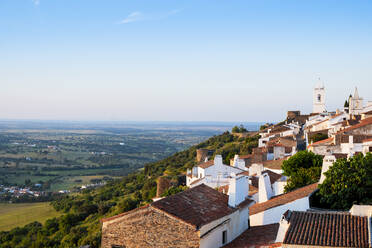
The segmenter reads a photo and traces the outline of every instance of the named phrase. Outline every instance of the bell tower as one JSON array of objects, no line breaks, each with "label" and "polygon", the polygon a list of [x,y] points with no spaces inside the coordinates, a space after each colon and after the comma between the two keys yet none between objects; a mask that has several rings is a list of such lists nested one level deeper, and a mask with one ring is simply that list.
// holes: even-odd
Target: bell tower
[{"label": "bell tower", "polygon": [[315,87],[313,93],[313,113],[321,113],[326,112],[325,103],[325,89],[324,85],[320,83],[320,80],[319,82]]}]

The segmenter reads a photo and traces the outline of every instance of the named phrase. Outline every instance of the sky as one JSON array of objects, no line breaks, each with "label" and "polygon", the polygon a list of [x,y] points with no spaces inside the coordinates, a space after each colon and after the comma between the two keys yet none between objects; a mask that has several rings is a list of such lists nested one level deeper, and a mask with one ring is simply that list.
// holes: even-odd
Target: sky
[{"label": "sky", "polygon": [[278,121],[285,119],[287,110],[299,110],[308,114],[312,109],[312,90],[320,78],[326,88],[326,103],[328,111],[342,107],[346,98],[357,85],[360,95],[367,101],[372,99],[372,1],[351,1],[333,0],[310,1],[188,0],[159,1],[147,0],[0,0],[0,119],[132,121]]}]

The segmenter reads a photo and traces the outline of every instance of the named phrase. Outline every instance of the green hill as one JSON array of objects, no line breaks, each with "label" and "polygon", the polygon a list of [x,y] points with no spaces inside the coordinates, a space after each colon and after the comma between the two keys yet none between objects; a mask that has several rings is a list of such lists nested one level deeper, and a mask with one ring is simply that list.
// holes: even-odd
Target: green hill
[{"label": "green hill", "polygon": [[249,154],[253,148],[257,146],[258,136],[249,137],[243,138],[226,132],[218,136],[214,136],[202,143],[191,147],[188,149],[177,153],[167,158],[157,162],[146,164],[144,168],[123,178],[124,179],[114,181],[101,188],[93,190],[87,190],[81,194],[64,197],[52,203],[55,209],[64,214],[59,217],[50,219],[43,225],[36,221],[21,228],[15,228],[7,232],[0,232],[0,247],[12,248],[16,247],[77,247],[88,244],[92,247],[99,247],[101,234],[100,231],[100,219],[121,213],[149,203],[156,194],[156,180],[161,176],[168,176],[174,183],[173,190],[169,190],[167,194],[175,193],[185,187],[178,187],[182,182],[182,177],[188,168],[192,168],[196,163],[196,151],[199,147],[214,150],[214,154],[222,154],[226,163],[236,154]]}]

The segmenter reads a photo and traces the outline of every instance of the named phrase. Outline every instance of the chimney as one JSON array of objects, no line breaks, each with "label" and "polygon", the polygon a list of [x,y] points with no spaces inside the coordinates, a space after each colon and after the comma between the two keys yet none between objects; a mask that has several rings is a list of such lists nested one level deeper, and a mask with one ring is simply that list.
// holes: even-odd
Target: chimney
[{"label": "chimney", "polygon": [[267,173],[266,173],[259,175],[259,191],[258,202],[261,203],[269,200],[273,195],[273,191],[271,185],[270,179]]},{"label": "chimney", "polygon": [[233,166],[236,167],[238,166],[239,155],[237,153],[234,157],[234,159]]},{"label": "chimney", "polygon": [[216,155],[214,159],[214,165],[217,166],[222,166],[223,162],[222,157],[221,155]]},{"label": "chimney", "polygon": [[231,207],[235,207],[237,206],[241,203],[248,197],[249,189],[249,181],[247,176],[236,176],[236,174],[231,172],[231,176],[229,184],[228,195],[228,205]]}]

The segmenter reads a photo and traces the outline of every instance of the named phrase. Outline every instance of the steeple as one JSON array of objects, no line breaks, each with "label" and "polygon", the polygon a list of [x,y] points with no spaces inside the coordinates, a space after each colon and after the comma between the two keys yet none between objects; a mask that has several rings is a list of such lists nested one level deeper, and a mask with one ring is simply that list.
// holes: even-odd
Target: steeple
[{"label": "steeple", "polygon": [[355,87],[354,98],[355,99],[359,99],[359,96],[357,87]]}]

